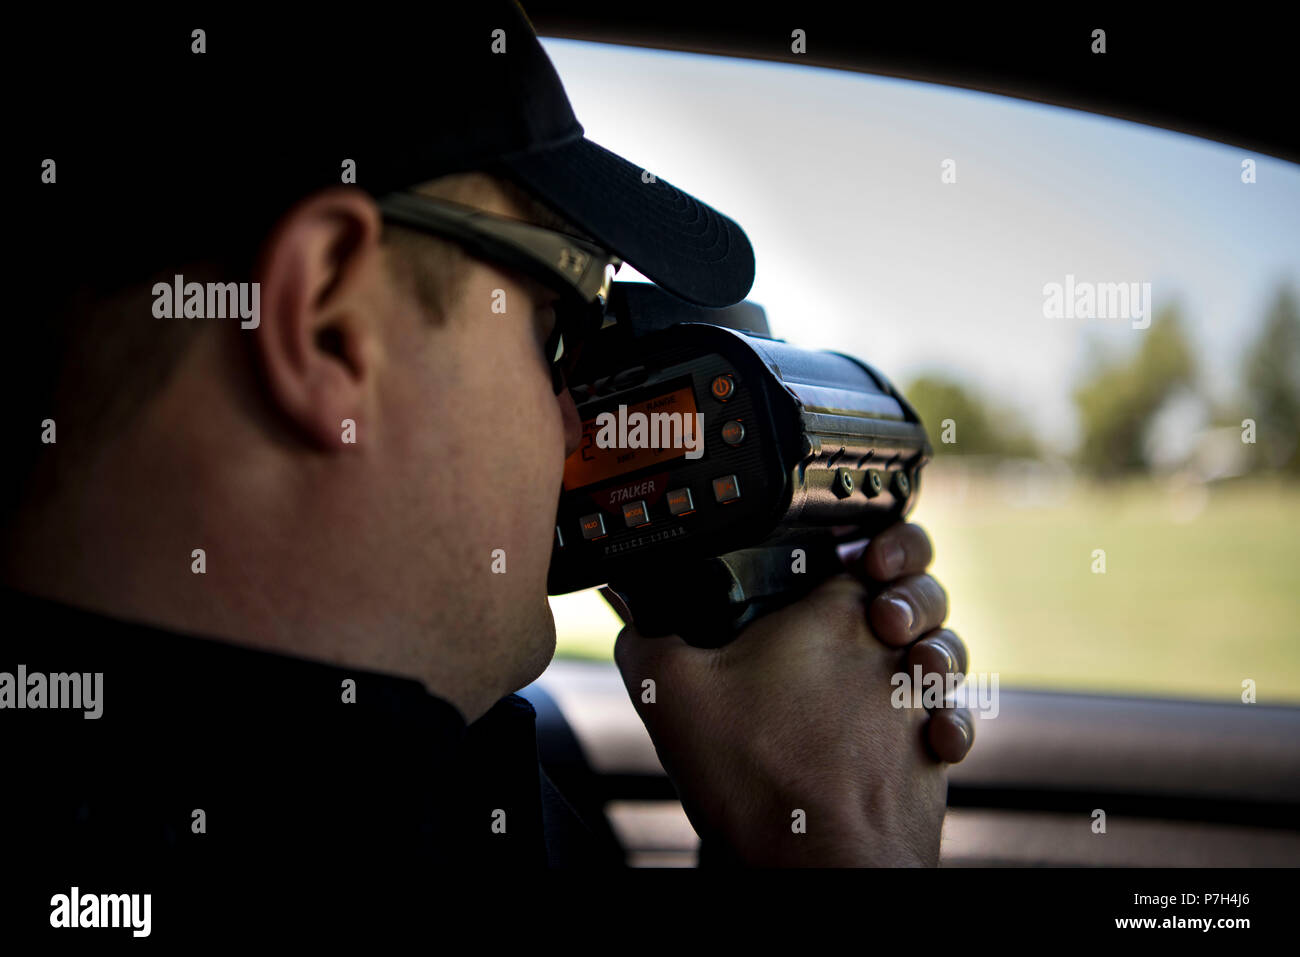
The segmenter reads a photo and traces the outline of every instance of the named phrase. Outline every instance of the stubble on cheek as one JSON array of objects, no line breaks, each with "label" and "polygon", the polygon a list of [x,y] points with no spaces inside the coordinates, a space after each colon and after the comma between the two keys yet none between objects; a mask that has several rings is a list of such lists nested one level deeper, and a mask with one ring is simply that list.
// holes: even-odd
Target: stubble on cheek
[{"label": "stubble on cheek", "polygon": [[495,606],[489,613],[500,624],[511,685],[521,688],[544,671],[554,654],[556,635],[546,589],[564,454],[562,414],[547,377],[544,381],[537,345],[528,340],[514,343],[498,367],[503,371],[482,401],[493,409],[481,419],[481,465],[468,480],[473,502],[468,504],[477,527],[488,532],[484,558],[496,548],[502,573],[490,575],[488,594],[479,596]]},{"label": "stubble on cheek", "polygon": [[[463,567],[447,567],[444,580],[462,592],[444,599],[459,605],[484,628],[499,634],[481,636],[492,647],[479,649],[498,668],[530,681],[552,659],[555,643],[554,621],[545,594],[564,459],[563,413],[542,354],[532,298],[509,278],[478,264],[447,327],[439,331],[430,364],[445,371],[437,398],[423,414],[439,418],[432,426],[442,432],[439,474],[439,526],[444,534],[459,539],[448,550]],[[492,303],[503,295],[506,312],[492,312]]]}]

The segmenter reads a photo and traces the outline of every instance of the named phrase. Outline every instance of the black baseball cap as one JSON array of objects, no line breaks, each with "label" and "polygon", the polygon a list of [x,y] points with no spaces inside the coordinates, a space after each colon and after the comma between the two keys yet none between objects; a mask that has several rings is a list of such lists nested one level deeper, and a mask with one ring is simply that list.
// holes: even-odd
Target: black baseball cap
[{"label": "black baseball cap", "polygon": [[[519,4],[505,0],[477,0],[461,5],[434,4],[398,14],[315,10],[287,22],[166,13],[133,24],[111,16],[70,26],[51,18],[21,28],[29,63],[37,70],[29,87],[18,90],[14,124],[22,142],[14,181],[24,183],[34,216],[32,252],[38,256],[73,250],[91,269],[108,271],[166,256],[177,260],[222,237],[266,229],[296,201],[319,189],[344,184],[344,164],[353,163],[356,185],[377,197],[458,171],[480,170],[508,177],[668,292],[697,305],[722,307],[744,299],[755,277],[752,246],[738,223],[660,177],[587,139],[551,62]],[[54,183],[47,182],[47,160],[54,160]]]}]

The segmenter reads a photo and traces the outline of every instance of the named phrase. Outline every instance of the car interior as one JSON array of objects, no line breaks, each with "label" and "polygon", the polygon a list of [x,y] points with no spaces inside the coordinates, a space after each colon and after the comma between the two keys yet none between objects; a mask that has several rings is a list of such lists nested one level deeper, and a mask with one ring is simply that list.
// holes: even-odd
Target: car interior
[{"label": "car interior", "polygon": [[[949,810],[942,835],[941,866],[1293,866],[1300,861],[1300,708],[1263,703],[1247,707],[1205,700],[1089,693],[1003,685],[998,720],[980,721],[971,756],[949,769]],[[586,822],[633,867],[691,867],[699,864],[699,843],[613,663],[557,658],[541,678],[520,692],[537,710],[540,759],[549,776]],[[1223,76],[1211,70],[1191,88],[1181,90],[1175,80],[1135,83],[1137,66],[1121,64],[1107,83],[1071,81],[1067,71],[1051,71],[1051,49],[1012,58],[1008,44],[993,37],[983,54],[918,45],[914,56],[896,36],[885,54],[857,32],[857,42],[823,43],[809,59],[818,66],[938,83],[1099,113],[1271,152],[1293,161],[1299,156],[1290,132],[1264,133],[1254,119],[1207,94]],[[586,15],[543,3],[528,3],[526,9],[540,36],[713,55],[794,61],[787,49],[735,22],[726,29],[706,16],[673,22],[635,11]],[[1273,93],[1265,93],[1261,113],[1280,102]]]}]

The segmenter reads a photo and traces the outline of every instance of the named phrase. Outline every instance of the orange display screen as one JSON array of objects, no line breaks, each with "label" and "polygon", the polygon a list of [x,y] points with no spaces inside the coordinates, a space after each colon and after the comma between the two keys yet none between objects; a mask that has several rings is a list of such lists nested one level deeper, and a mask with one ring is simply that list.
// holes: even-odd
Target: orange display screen
[{"label": "orange display screen", "polygon": [[[599,417],[583,421],[581,446],[566,460],[563,485],[566,490],[579,488],[652,465],[682,457],[693,449],[702,449],[703,436],[697,429],[696,406],[692,389],[688,386],[639,402],[606,410],[613,419],[598,425]],[[602,448],[600,435],[602,431],[609,446]]]}]

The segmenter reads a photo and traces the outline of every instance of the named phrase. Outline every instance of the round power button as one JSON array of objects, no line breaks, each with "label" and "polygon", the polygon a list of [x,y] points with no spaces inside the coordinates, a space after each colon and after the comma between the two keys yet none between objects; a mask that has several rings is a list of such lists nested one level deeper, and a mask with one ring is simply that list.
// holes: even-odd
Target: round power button
[{"label": "round power button", "polygon": [[710,390],[713,397],[719,401],[724,402],[731,398],[735,390],[735,386],[734,379],[729,375],[724,374],[715,377],[711,384]]}]

